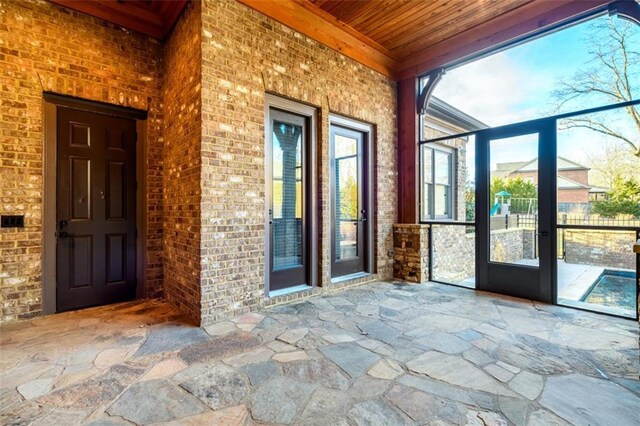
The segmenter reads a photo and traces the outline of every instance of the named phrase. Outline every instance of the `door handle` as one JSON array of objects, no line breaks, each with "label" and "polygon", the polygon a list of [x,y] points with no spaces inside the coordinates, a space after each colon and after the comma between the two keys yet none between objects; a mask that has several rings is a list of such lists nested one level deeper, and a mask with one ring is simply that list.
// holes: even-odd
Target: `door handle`
[{"label": "door handle", "polygon": [[59,230],[64,230],[68,225],[68,221],[66,220],[60,220],[59,225]]},{"label": "door handle", "polygon": [[549,235],[549,233],[545,231],[543,231],[535,233],[536,236],[541,236],[545,237]]},{"label": "door handle", "polygon": [[69,233],[65,231],[62,231],[58,233],[58,237],[61,238],[67,238],[71,235]]}]

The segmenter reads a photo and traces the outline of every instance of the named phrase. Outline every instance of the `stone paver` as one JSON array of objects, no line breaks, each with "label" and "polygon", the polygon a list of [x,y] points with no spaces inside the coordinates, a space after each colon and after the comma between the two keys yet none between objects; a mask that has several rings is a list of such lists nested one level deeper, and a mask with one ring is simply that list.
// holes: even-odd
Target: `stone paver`
[{"label": "stone paver", "polygon": [[153,380],[160,379],[172,376],[187,367],[181,360],[177,359],[167,359],[153,366],[146,374],[142,376],[141,380]]},{"label": "stone paver", "polygon": [[417,343],[423,345],[427,348],[431,348],[438,351],[449,354],[458,354],[472,348],[472,344],[457,336],[452,334],[440,332],[436,332],[416,341]]},{"label": "stone paver", "polygon": [[80,424],[103,425],[159,424],[166,425],[226,425],[291,424],[308,426],[399,425],[406,424],[443,425],[616,425],[639,424],[640,400],[638,326],[634,322],[433,284],[417,285],[381,282],[363,285],[302,302],[268,308],[200,329],[189,325],[170,305],[157,301],[132,302],[68,313],[0,326],[0,424],[65,425]]},{"label": "stone paver", "polygon": [[175,350],[191,344],[207,341],[208,339],[207,333],[202,329],[190,327],[185,327],[184,324],[170,324],[151,327],[148,332],[147,340],[145,342],[135,354],[136,357],[145,356],[151,354]]},{"label": "stone paver", "polygon": [[268,362],[263,362],[252,364],[244,365],[241,369],[248,377],[252,386],[258,386],[266,381],[276,377],[279,372],[279,370],[275,363],[270,361]]},{"label": "stone paver", "polygon": [[52,389],[54,380],[53,378],[45,378],[43,379],[37,379],[23,384],[17,387],[17,391],[27,400],[31,400],[47,393]]},{"label": "stone paver", "polygon": [[218,336],[223,335],[237,331],[238,329],[235,323],[231,322],[223,322],[219,323],[204,327],[204,329],[209,335],[214,336]]},{"label": "stone paver", "polygon": [[385,359],[380,361],[371,368],[367,373],[368,374],[373,377],[388,380],[392,380],[404,373],[404,371],[400,365],[396,361]]},{"label": "stone paver", "polygon": [[349,417],[356,425],[361,426],[377,425],[378,426],[395,426],[411,424],[398,410],[393,408],[390,404],[382,400],[357,402],[349,412]]},{"label": "stone paver", "polygon": [[634,425],[640,424],[640,398],[618,385],[605,380],[589,377],[579,374],[572,374],[567,376],[552,377],[548,379],[540,399],[540,404],[562,418],[572,423],[582,425],[606,424],[619,426]]},{"label": "stone paver", "polygon": [[495,378],[502,382],[508,382],[514,377],[514,373],[511,372],[503,368],[496,364],[491,364],[484,367],[484,370],[490,374]]},{"label": "stone paver", "polygon": [[297,380],[310,383],[317,383],[329,388],[341,390],[345,390],[349,388],[350,384],[349,380],[345,374],[333,363],[324,359],[312,359],[307,361],[291,362],[282,365],[284,375],[288,376]]},{"label": "stone paver", "polygon": [[525,397],[531,400],[535,400],[539,395],[543,388],[544,382],[542,377],[536,374],[526,371],[520,373],[513,379],[509,383],[509,387],[513,390]]},{"label": "stone paver", "polygon": [[306,336],[308,332],[308,328],[300,328],[288,330],[279,336],[278,335],[278,340],[282,341],[289,344],[294,344]]},{"label": "stone paver", "polygon": [[248,384],[243,375],[232,368],[219,363],[210,366],[205,373],[181,384],[180,386],[204,402],[214,410],[218,410],[243,403],[249,392]]},{"label": "stone paver", "polygon": [[332,361],[346,372],[351,378],[356,378],[365,373],[374,363],[380,359],[380,356],[362,347],[355,343],[342,343],[321,348],[320,350]]},{"label": "stone paver", "polygon": [[408,363],[407,367],[412,371],[419,374],[423,374],[444,382],[477,390],[500,395],[515,396],[515,394],[507,389],[490,376],[467,361],[455,356],[436,352],[428,352]]},{"label": "stone paver", "polygon": [[272,359],[279,362],[284,363],[296,361],[305,360],[309,358],[308,354],[304,351],[295,351],[291,352],[286,352],[278,353],[272,356]]},{"label": "stone paver", "polygon": [[198,400],[178,387],[163,381],[148,381],[133,384],[107,411],[110,415],[118,416],[138,424],[147,424],[172,420],[194,415],[206,410]]},{"label": "stone paver", "polygon": [[291,424],[300,413],[310,395],[317,386],[286,378],[281,377],[262,384],[251,397],[251,413],[253,418],[258,421],[280,424]]},{"label": "stone paver", "polygon": [[314,392],[306,406],[302,414],[303,423],[307,424],[316,420],[328,417],[333,419],[345,417],[350,406],[350,399],[345,397],[344,393],[334,390],[322,387]]}]

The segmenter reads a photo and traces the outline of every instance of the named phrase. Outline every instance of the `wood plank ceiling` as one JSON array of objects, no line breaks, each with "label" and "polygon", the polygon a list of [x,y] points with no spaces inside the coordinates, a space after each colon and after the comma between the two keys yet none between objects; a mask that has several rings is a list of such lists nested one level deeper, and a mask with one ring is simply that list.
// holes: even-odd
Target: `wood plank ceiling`
[{"label": "wood plank ceiling", "polygon": [[476,52],[533,32],[575,16],[604,6],[611,0],[237,0],[297,30],[394,79],[409,78]]},{"label": "wood plank ceiling", "polygon": [[172,29],[188,1],[189,0],[173,0],[169,1],[157,0],[49,0],[50,2],[93,16],[158,39],[163,39]]},{"label": "wood plank ceiling", "polygon": [[394,59],[401,62],[417,52],[430,47],[467,29],[478,26],[497,16],[532,2],[532,0],[365,0],[358,1],[347,0],[307,0],[386,49]]},{"label": "wood plank ceiling", "polygon": [[[391,78],[398,79],[409,78],[476,52],[529,33],[607,4],[611,0],[237,0],[242,3],[312,38]],[[54,3],[94,16],[162,40],[172,28],[189,0],[48,0]]]}]

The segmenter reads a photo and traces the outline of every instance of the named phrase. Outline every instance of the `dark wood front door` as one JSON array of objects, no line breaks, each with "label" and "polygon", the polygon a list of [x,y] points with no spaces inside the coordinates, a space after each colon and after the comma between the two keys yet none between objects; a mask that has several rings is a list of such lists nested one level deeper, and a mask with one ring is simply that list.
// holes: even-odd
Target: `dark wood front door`
[{"label": "dark wood front door", "polygon": [[62,311],[134,299],[136,292],[136,124],[134,120],[62,107],[57,108],[57,311]]}]

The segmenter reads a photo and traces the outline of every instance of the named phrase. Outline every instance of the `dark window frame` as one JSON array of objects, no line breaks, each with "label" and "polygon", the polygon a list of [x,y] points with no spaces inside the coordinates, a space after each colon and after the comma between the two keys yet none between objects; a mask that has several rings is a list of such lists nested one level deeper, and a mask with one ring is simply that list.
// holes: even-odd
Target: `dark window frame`
[{"label": "dark window frame", "polygon": [[[458,189],[456,184],[457,179],[458,149],[438,144],[431,144],[431,146],[420,146],[420,167],[419,180],[420,190],[419,205],[420,221],[434,220],[438,221],[449,220],[456,220],[456,199],[455,194]],[[442,155],[447,155],[448,159],[448,184],[439,184],[435,182],[436,170],[436,153]],[[436,215],[435,211],[436,197],[436,186],[446,186],[447,210],[447,214],[443,215]],[[425,184],[423,168],[425,151],[431,151],[431,182]],[[425,188],[428,191],[425,195]]]}]

